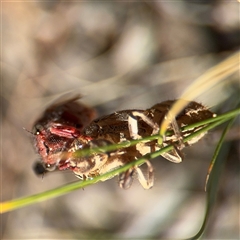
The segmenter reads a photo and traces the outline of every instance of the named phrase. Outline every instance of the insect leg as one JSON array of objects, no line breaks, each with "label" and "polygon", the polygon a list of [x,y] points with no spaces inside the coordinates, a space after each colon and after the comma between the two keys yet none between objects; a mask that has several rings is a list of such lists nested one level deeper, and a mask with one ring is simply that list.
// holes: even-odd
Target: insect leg
[{"label": "insect leg", "polygon": [[137,119],[133,116],[129,115],[128,119],[128,123],[129,133],[132,139],[141,139],[141,137],[138,133],[138,123]]},{"label": "insect leg", "polygon": [[173,143],[174,149],[169,152],[164,152],[166,153],[161,154],[161,156],[170,161],[175,163],[179,163],[182,162],[183,156],[183,155],[179,148],[174,144]]},{"label": "insect leg", "polygon": [[[179,163],[182,162],[183,157],[184,157],[181,151],[186,145],[183,140],[182,134],[179,127],[175,117],[174,116],[170,114],[170,126],[171,126],[174,133],[174,136],[176,140],[173,141],[172,144],[174,148],[172,151],[165,153],[162,154],[163,157],[170,161],[175,163]],[[168,137],[166,135],[164,138],[164,141],[168,141]],[[168,144],[164,143],[163,142],[163,146],[165,146]]]},{"label": "insect leg", "polygon": [[147,160],[146,163],[148,167],[147,177],[147,179],[144,175],[142,171],[138,166],[136,169],[136,170],[138,174],[138,179],[144,189],[149,189],[153,187],[154,183],[154,173],[152,165],[150,162],[150,161]]},{"label": "insect leg", "polygon": [[170,112],[171,124],[172,128],[177,139],[178,143],[178,149],[180,150],[184,148],[185,146],[185,144],[183,140],[182,134],[179,127],[175,117],[171,115],[171,114]]},{"label": "insect leg", "polygon": [[136,169],[131,168],[129,169],[125,172],[120,174],[119,177],[119,184],[120,188],[125,189],[127,189],[131,187],[133,181],[133,177],[134,171]]},{"label": "insect leg", "polygon": [[141,137],[142,136],[138,135],[138,122],[136,118],[134,117],[139,117],[146,123],[151,127],[153,128],[152,135],[157,134],[159,132],[159,128],[158,124],[155,123],[143,113],[137,111],[133,111],[129,116],[128,121],[128,123],[130,135],[133,139],[141,139]]}]

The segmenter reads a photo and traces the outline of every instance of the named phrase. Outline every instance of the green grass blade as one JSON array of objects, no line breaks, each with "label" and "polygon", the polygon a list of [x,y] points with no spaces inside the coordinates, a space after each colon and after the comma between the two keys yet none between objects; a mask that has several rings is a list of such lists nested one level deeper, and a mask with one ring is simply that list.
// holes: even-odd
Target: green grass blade
[{"label": "green grass blade", "polygon": [[216,199],[218,188],[219,181],[221,173],[223,169],[227,151],[226,150],[227,146],[223,147],[223,145],[224,139],[228,131],[232,125],[235,119],[234,117],[233,119],[231,119],[226,127],[223,132],[217,146],[212,159],[211,165],[212,172],[211,170],[211,175],[210,175],[207,187],[207,203],[206,210],[203,222],[201,227],[198,233],[194,236],[188,239],[198,239],[203,235],[205,230]]}]

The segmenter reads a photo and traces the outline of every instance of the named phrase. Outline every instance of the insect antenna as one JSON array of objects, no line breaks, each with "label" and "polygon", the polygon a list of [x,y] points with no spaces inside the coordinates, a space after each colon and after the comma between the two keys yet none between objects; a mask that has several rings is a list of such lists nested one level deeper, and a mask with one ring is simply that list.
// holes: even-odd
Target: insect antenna
[{"label": "insect antenna", "polygon": [[23,129],[24,130],[32,135],[36,135],[35,134],[24,127],[22,127]]}]

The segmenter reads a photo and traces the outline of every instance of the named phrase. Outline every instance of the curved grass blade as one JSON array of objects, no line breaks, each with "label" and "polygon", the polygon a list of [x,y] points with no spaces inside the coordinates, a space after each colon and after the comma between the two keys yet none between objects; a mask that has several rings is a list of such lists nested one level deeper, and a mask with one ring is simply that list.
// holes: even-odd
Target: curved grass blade
[{"label": "curved grass blade", "polygon": [[217,84],[218,83],[234,73],[235,72],[239,70],[239,59],[240,51],[237,51],[237,52],[225,60],[223,61],[211,68],[203,74],[190,85],[171,108],[168,112],[161,125],[159,135],[161,136],[158,141],[158,143],[162,145],[163,137],[173,117],[177,115],[186,105],[186,102],[181,100],[182,99],[188,100],[191,101],[203,93],[207,91]]},{"label": "curved grass blade", "polygon": [[216,198],[220,176],[223,169],[227,153],[227,149],[223,149],[223,145],[224,139],[228,131],[232,125],[235,119],[234,117],[233,119],[231,119],[226,127],[223,132],[217,146],[212,159],[211,168],[211,175],[210,175],[207,187],[207,205],[205,214],[203,222],[201,227],[198,233],[194,236],[188,239],[194,240],[192,239],[198,239],[203,235],[205,230],[213,208]]}]

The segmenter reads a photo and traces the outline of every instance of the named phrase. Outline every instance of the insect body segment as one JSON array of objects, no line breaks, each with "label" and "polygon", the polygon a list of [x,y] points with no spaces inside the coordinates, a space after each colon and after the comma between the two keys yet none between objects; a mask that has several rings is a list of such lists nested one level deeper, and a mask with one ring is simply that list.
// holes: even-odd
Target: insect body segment
[{"label": "insect body segment", "polygon": [[[65,162],[62,158],[62,153],[65,152],[72,151],[75,149],[81,149],[82,145],[89,141],[87,140],[81,139],[81,142],[77,141],[77,137],[79,136],[83,129],[95,116],[95,111],[92,109],[82,104],[75,102],[76,98],[73,98],[60,105],[51,106],[44,112],[42,117],[38,119],[34,126],[33,130],[34,138],[34,144],[37,151],[41,157],[41,164],[47,171],[51,171],[57,169],[63,170],[68,168]],[[43,170],[39,166],[39,161],[34,168],[36,173],[42,174]]]},{"label": "insect body segment", "polygon": [[[167,101],[157,104],[146,110],[138,110],[136,109],[119,111],[109,115],[101,117],[92,121],[89,125],[81,119],[81,114],[85,115],[84,111],[89,114],[91,110],[83,106],[79,103],[79,107],[83,111],[75,118],[77,107],[73,109],[66,108],[72,104],[78,104],[73,102],[69,102],[65,104],[62,111],[60,107],[46,111],[42,119],[39,120],[36,126],[42,126],[38,130],[35,136],[36,147],[38,152],[42,158],[42,162],[47,170],[52,166],[61,170],[69,169],[74,172],[76,176],[82,179],[92,178],[111,171],[133,161],[145,156],[146,154],[154,152],[170,144],[174,146],[173,150],[167,153],[162,154],[163,157],[170,161],[177,163],[181,162],[183,157],[181,151],[186,145],[190,145],[198,141],[203,135],[194,138],[186,143],[183,143],[183,138],[196,131],[202,128],[203,126],[185,131],[179,130],[184,126],[214,117],[214,114],[207,108],[196,102],[186,102],[187,106],[174,118],[169,126],[168,130],[174,134],[165,136],[162,147],[158,144],[157,140],[147,141],[141,141],[135,145],[120,149],[108,152],[97,152],[87,156],[80,156],[75,153],[77,150],[99,148],[109,145],[146,137],[157,134],[162,121],[175,101]],[[154,182],[153,168],[148,159],[146,159],[147,171],[145,176],[139,166],[134,166],[119,176],[119,187],[126,189],[130,187],[134,176],[137,175],[139,181],[144,188],[148,189],[152,187]],[[64,110],[70,117],[62,118]],[[77,121],[72,121],[73,119],[77,119]]]}]

